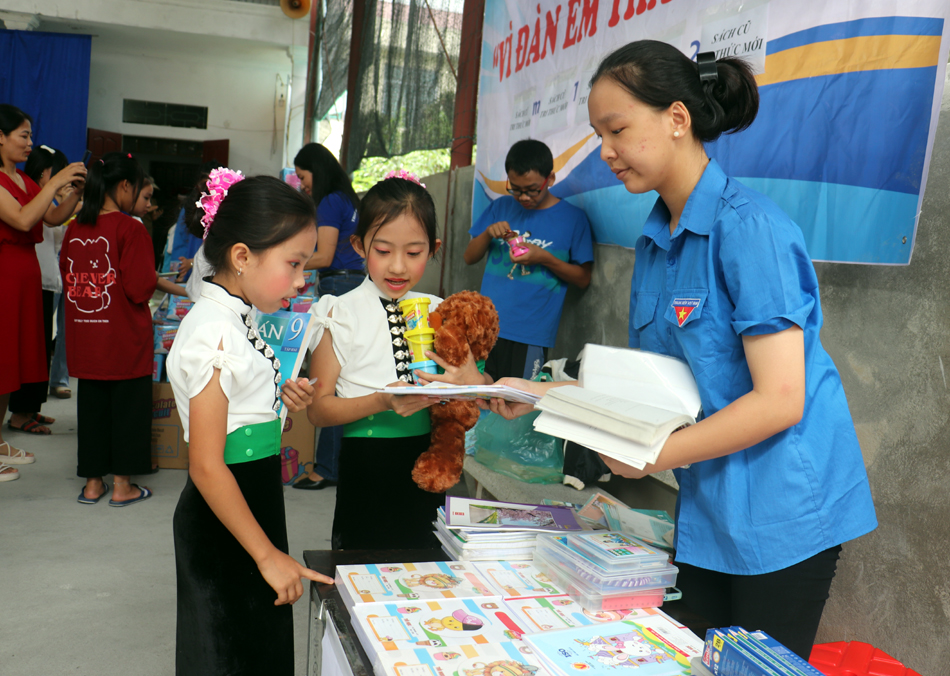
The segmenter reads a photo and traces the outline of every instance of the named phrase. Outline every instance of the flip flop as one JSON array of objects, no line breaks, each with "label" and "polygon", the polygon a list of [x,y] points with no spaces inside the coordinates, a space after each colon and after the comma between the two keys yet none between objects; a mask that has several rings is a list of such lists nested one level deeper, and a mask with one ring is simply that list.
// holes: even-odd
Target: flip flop
[{"label": "flip flop", "polygon": [[134,504],[146,500],[152,496],[152,491],[146,487],[142,487],[134,483],[130,485],[140,489],[141,495],[137,497],[119,501],[112,499],[109,500],[109,505],[113,507],[122,507]]},{"label": "flip flop", "polygon": [[7,442],[0,444],[0,448],[6,446],[7,450],[6,454],[0,454],[0,463],[4,463],[7,465],[12,465],[31,464],[35,462],[35,456],[29,455],[23,449],[19,449],[13,454],[13,447]]},{"label": "flip flop", "polygon": [[71,389],[67,387],[57,386],[59,387],[54,387],[51,393],[58,398],[63,399],[67,399],[71,398],[72,394]]},{"label": "flip flop", "polygon": [[84,487],[80,493],[77,501],[81,504],[95,504],[99,502],[101,498],[105,496],[109,492],[110,488],[107,483],[103,482],[104,489],[102,493],[97,497],[93,499],[85,497]]},{"label": "flip flop", "polygon": [[51,430],[48,428],[32,419],[27,420],[22,426],[16,426],[13,424],[11,419],[7,424],[10,429],[31,434],[42,435],[51,435]]},{"label": "flip flop", "polygon": [[[0,461],[0,482],[3,482],[15,480],[19,478],[19,471],[5,464]],[[10,472],[4,471],[10,469],[14,469],[14,471]]]},{"label": "flip flop", "polygon": [[56,420],[53,418],[43,415],[40,413],[35,413],[32,417],[33,421],[41,425],[47,425],[54,424]]}]

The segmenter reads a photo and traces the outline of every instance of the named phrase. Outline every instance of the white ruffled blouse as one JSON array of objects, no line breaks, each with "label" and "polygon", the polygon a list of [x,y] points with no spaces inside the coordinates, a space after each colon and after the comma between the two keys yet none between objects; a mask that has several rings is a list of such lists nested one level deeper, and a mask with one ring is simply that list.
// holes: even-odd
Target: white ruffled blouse
[{"label": "white ruffled blouse", "polygon": [[[393,301],[382,293],[368,275],[359,287],[341,296],[323,296],[311,307],[310,312],[317,324],[310,343],[311,351],[319,344],[326,329],[330,330],[334,351],[342,369],[336,384],[336,396],[351,398],[367,395],[400,379],[400,374],[397,368],[399,360],[395,355],[404,345],[397,344],[402,340],[400,329],[392,325],[389,318],[393,312],[388,307],[394,307],[394,313],[400,313],[397,302],[384,303],[380,299]],[[430,299],[429,312],[435,311],[442,299],[437,296],[409,291],[399,300],[422,297]],[[333,317],[328,316],[332,309]]]},{"label": "white ruffled blouse", "polygon": [[229,402],[227,428],[228,435],[243,426],[271,421],[277,418],[276,409],[279,405],[280,387],[279,361],[257,332],[255,309],[217,284],[206,281],[202,283],[200,298],[182,321],[167,359],[167,371],[184,429],[184,439],[189,441],[189,401],[204,389],[212,377],[214,369],[220,369],[220,385]]}]

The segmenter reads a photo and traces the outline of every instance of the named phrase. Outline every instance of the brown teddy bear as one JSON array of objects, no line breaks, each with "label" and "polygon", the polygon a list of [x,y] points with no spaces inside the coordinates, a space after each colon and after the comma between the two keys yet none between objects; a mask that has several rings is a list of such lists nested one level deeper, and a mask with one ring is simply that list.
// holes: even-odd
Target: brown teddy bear
[{"label": "brown teddy bear", "polygon": [[[449,365],[460,366],[465,362],[469,347],[476,361],[484,360],[494,346],[499,334],[498,314],[491,299],[471,291],[463,291],[447,297],[429,317],[430,326],[436,330],[434,341],[435,352]],[[414,482],[424,490],[437,493],[443,492],[455,485],[461,477],[464,457],[464,433],[476,425],[480,410],[473,401],[454,400],[444,404],[430,407],[431,437],[429,449],[417,459],[412,474]]]}]

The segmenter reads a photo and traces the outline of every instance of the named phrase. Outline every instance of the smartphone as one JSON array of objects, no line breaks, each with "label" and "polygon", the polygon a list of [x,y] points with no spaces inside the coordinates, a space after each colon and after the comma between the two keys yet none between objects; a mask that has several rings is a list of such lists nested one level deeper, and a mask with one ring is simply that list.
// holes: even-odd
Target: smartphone
[{"label": "smartphone", "polygon": [[88,167],[88,164],[92,156],[92,151],[87,149],[84,153],[82,161],[83,165]]}]

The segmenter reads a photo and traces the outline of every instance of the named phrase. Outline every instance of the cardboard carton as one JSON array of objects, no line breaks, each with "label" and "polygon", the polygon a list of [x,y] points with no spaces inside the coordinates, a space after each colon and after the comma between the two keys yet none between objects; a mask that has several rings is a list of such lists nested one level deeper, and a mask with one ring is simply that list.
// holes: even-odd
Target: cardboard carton
[{"label": "cardboard carton", "polygon": [[[165,469],[188,469],[188,447],[184,439],[184,432],[170,383],[153,383],[152,438],[152,457],[159,467]],[[287,415],[281,438],[282,481],[289,485],[311,470],[314,459],[315,439],[315,429],[307,418],[305,410]]]}]

